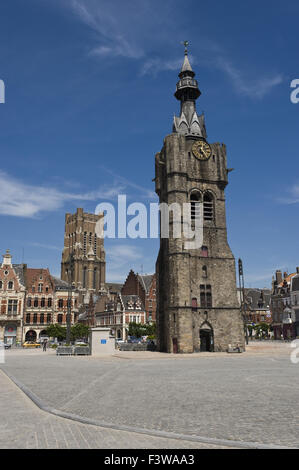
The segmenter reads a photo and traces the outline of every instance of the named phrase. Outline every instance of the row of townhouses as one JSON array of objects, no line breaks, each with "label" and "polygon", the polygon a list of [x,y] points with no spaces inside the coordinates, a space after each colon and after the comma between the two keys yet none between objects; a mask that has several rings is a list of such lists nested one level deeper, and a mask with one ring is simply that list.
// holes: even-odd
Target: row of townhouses
[{"label": "row of townhouses", "polygon": [[65,326],[68,307],[68,302],[71,302],[72,323],[76,322],[79,313],[78,294],[74,288],[71,292],[67,283],[51,275],[48,269],[34,269],[28,268],[26,264],[13,264],[11,253],[7,250],[0,268],[0,340],[6,343],[15,344],[27,341],[37,341],[46,335],[45,328],[52,323],[58,323]]},{"label": "row of townhouses", "polygon": [[57,323],[66,326],[68,309],[69,304],[71,308],[71,323],[82,322],[94,326],[101,326],[110,327],[112,335],[119,339],[127,339],[130,322],[145,324],[154,322],[156,318],[156,275],[138,275],[131,270],[124,284],[105,284],[101,291],[96,293],[94,289],[84,291],[84,296],[73,281],[71,290],[67,282],[51,275],[48,268],[29,269],[26,264],[13,264],[11,253],[7,249],[0,268],[0,341],[14,345],[28,341],[39,341],[47,335],[46,330],[47,326]]}]

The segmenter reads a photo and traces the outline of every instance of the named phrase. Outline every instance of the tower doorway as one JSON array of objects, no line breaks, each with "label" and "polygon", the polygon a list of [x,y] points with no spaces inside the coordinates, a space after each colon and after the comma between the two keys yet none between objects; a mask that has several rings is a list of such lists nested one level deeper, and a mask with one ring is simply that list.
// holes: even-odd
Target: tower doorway
[{"label": "tower doorway", "polygon": [[204,324],[200,329],[199,333],[200,339],[200,351],[203,352],[213,352],[214,350],[214,345],[213,330],[210,326],[209,324]]}]

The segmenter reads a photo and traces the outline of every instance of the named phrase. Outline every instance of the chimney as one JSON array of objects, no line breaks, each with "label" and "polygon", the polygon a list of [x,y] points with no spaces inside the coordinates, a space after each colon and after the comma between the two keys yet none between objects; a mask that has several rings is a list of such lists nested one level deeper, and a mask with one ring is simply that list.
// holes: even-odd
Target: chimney
[{"label": "chimney", "polygon": [[280,270],[277,270],[276,273],[276,280],[277,284],[280,284],[282,281],[282,274]]}]

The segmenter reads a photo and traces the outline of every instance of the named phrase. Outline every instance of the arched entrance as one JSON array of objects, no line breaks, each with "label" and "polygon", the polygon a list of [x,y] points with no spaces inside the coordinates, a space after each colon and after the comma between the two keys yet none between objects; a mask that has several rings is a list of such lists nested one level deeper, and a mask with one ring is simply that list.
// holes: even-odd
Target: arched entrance
[{"label": "arched entrance", "polygon": [[39,335],[39,338],[40,340],[44,338],[48,338],[48,335],[46,330],[42,330]]},{"label": "arched entrance", "polygon": [[213,330],[211,326],[208,322],[205,322],[205,323],[201,325],[201,327],[199,331],[200,341],[200,351],[203,352],[213,352],[214,350],[214,343]]},{"label": "arched entrance", "polygon": [[36,336],[37,338],[36,332],[34,330],[31,330],[27,331],[27,332],[25,336],[25,341],[36,341]]}]

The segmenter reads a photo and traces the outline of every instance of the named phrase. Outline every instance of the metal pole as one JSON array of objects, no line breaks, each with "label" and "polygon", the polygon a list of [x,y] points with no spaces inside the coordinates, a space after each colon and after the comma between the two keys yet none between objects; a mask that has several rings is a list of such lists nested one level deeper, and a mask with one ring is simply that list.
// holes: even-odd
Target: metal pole
[{"label": "metal pole", "polygon": [[243,272],[243,264],[241,259],[239,259],[238,262],[239,273],[239,277],[240,295],[242,292],[241,309],[241,310],[243,318],[245,331],[246,342],[247,346],[249,341],[248,338],[248,326],[247,324],[248,322],[246,313],[245,298],[244,275]]},{"label": "metal pole", "polygon": [[73,271],[73,253],[71,253],[69,259],[68,282],[69,280],[68,295],[67,316],[67,324],[66,339],[66,343],[70,345],[71,339],[71,322],[72,302],[72,291]]}]

